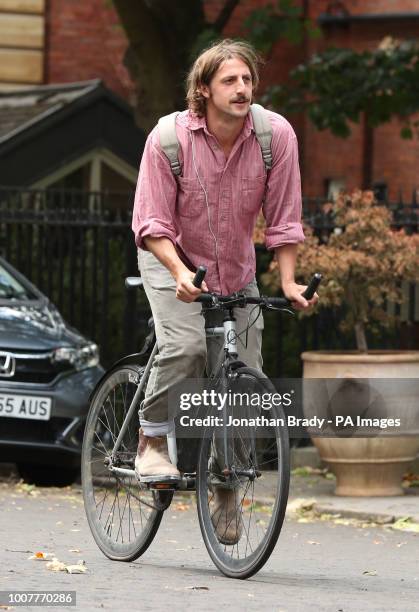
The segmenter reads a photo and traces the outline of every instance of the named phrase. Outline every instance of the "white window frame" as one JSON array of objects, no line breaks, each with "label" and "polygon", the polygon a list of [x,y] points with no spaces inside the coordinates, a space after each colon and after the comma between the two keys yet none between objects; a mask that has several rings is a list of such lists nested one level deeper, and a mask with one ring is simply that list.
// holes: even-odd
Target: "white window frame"
[{"label": "white window frame", "polygon": [[117,173],[135,185],[138,174],[138,169],[133,168],[132,166],[117,156],[107,148],[96,148],[69,163],[63,165],[62,167],[32,184],[30,187],[34,189],[43,189],[49,187],[71,173],[88,164],[91,163],[89,187],[89,192],[100,192],[102,189],[101,185],[102,181],[102,164],[104,163]]}]

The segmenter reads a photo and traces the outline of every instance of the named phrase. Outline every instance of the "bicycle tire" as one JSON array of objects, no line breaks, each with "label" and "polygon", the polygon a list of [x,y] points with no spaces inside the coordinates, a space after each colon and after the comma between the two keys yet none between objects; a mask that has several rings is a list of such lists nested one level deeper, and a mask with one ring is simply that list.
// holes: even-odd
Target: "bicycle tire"
[{"label": "bicycle tire", "polygon": [[[173,493],[168,491],[160,492],[140,489],[135,476],[117,476],[106,467],[104,460],[109,456],[127,411],[144,371],[144,367],[133,365],[122,365],[116,367],[106,375],[94,393],[87,419],[82,450],[82,483],[85,511],[90,529],[99,548],[110,560],[125,561],[133,561],[144,553],[152,542],[159,527],[164,511],[170,503]],[[122,467],[133,469],[138,442],[138,416],[136,410],[121,443],[119,457]],[[119,517],[119,528],[114,527]],[[128,505],[128,517],[125,516]]]},{"label": "bicycle tire", "polygon": [[[204,436],[201,442],[197,470],[197,506],[200,526],[205,545],[212,560],[219,570],[228,577],[242,579],[249,578],[261,569],[269,558],[277,542],[283,524],[288,498],[290,474],[289,451],[289,440],[285,417],[281,406],[277,406],[275,416],[279,419],[283,419],[284,426],[273,427],[273,444],[277,449],[276,472],[271,473],[267,468],[271,463],[266,462],[261,472],[265,482],[269,475],[276,487],[273,503],[269,502],[271,514],[268,526],[260,528],[266,532],[257,547],[247,555],[248,543],[243,554],[244,545],[243,536],[236,544],[228,546],[220,541],[211,517],[211,487],[208,483],[211,479],[211,456],[214,440],[213,431]],[[257,499],[252,498],[251,504],[246,504],[244,498],[236,507],[236,525],[240,522],[244,528],[249,517],[248,530],[243,529],[245,539],[249,539],[249,535],[252,513],[254,509],[254,521],[263,523],[263,519],[255,518],[262,514]],[[234,371],[238,377],[246,377],[262,391],[271,394],[277,391],[266,376],[261,372],[252,368],[242,367]],[[256,451],[263,453],[263,457],[270,455],[263,442]],[[249,451],[249,461],[261,471],[262,465],[257,459],[251,460]],[[260,483],[260,478],[255,478],[253,482]]]}]

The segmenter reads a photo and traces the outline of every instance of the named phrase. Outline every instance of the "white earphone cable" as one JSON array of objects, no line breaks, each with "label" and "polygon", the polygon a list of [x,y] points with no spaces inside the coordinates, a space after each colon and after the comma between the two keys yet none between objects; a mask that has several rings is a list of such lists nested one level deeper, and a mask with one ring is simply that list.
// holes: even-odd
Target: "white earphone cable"
[{"label": "white earphone cable", "polygon": [[192,154],[192,158],[194,169],[200,185],[202,189],[204,194],[207,211],[208,225],[209,229],[214,241],[215,247],[216,259],[218,263],[218,246],[217,239],[213,231],[211,223],[209,205],[207,192],[203,184],[198,172],[196,163],[194,147],[194,141],[192,131],[191,129],[189,132],[191,143]]}]

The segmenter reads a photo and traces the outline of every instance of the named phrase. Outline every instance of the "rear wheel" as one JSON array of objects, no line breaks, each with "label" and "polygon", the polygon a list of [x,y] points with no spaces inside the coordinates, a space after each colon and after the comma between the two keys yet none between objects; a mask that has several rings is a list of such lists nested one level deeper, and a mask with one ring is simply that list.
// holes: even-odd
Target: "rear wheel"
[{"label": "rear wheel", "polygon": [[[263,416],[269,419],[275,418],[278,425],[273,426],[227,427],[228,448],[226,461],[224,441],[219,431],[209,430],[201,442],[197,473],[197,499],[199,520],[204,541],[213,562],[225,576],[243,579],[252,576],[267,562],[275,546],[283,523],[288,497],[290,469],[288,433],[284,413],[280,406],[268,411],[262,408],[262,398],[277,392],[271,383],[260,371],[243,367],[236,370],[226,390],[230,392],[246,393],[260,399],[245,407],[234,405],[228,406],[228,413],[234,416],[252,419]],[[230,473],[223,470],[230,467]]]},{"label": "rear wheel", "polygon": [[144,368],[133,365],[123,365],[109,372],[95,393],[88,416],[85,431],[82,454],[82,484],[86,515],[94,538],[102,552],[112,560],[131,561],[142,555],[151,543],[158,529],[165,509],[170,503],[173,493],[168,491],[160,492],[141,489],[133,471],[138,442],[138,414],[135,410],[113,462],[120,468],[130,470],[130,474],[117,474],[108,468],[114,446],[138,386],[143,378]]}]

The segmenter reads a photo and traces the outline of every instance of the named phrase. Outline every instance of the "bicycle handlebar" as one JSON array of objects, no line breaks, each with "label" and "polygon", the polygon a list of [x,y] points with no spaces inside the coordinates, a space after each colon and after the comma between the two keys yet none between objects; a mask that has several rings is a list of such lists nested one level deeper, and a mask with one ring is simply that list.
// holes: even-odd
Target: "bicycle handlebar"
[{"label": "bicycle handlebar", "polygon": [[197,269],[193,281],[192,279],[192,283],[195,287],[200,288],[206,274],[207,270],[206,266],[200,265]]},{"label": "bicycle handlebar", "polygon": [[[211,293],[203,293],[194,300],[201,303],[214,305],[214,303],[229,303],[233,305],[235,301],[237,304],[257,304],[268,307],[270,306],[279,307],[291,307],[291,301],[284,297],[272,297],[268,296],[254,297],[248,297],[238,293],[228,296],[222,296]],[[313,296],[322,279],[321,273],[315,273],[312,277],[306,289],[302,294],[305,299],[310,300]],[[200,287],[207,271],[206,266],[199,266],[192,282],[196,287]]]},{"label": "bicycle handlebar", "polygon": [[305,299],[310,300],[313,296],[317,289],[321,281],[322,277],[323,276],[319,273],[315,273],[312,277],[306,289],[302,294],[302,295]]}]

